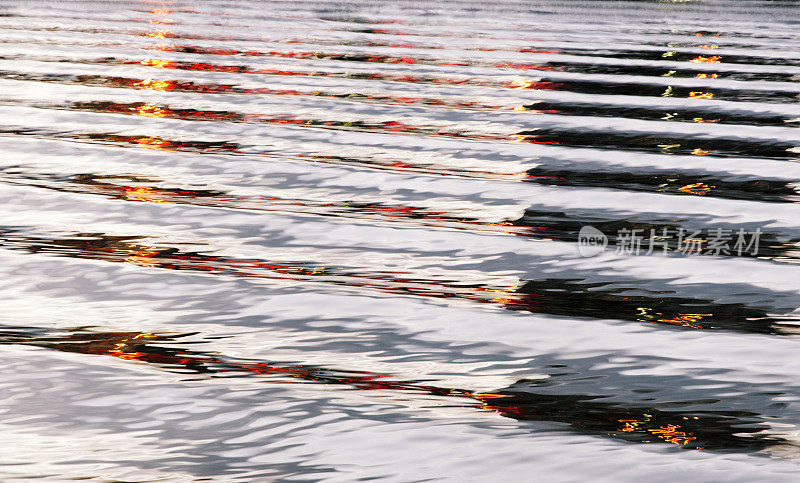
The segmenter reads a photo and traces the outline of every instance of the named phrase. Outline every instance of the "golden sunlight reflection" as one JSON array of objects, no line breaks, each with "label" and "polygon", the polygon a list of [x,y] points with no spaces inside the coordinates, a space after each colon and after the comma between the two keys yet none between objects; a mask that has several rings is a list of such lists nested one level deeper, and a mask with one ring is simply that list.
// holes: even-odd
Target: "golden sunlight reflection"
[{"label": "golden sunlight reflection", "polygon": [[127,199],[134,201],[157,203],[170,203],[170,202],[157,196],[158,192],[149,187],[139,186],[141,187],[131,186],[124,188]]},{"label": "golden sunlight reflection", "polygon": [[695,183],[693,184],[686,185],[678,189],[681,191],[687,193],[698,195],[705,195],[715,187],[711,186],[704,183]]},{"label": "golden sunlight reflection", "polygon": [[138,87],[142,89],[149,90],[153,90],[164,91],[174,89],[176,85],[174,82],[168,80],[147,78],[139,82],[133,84],[133,86]]},{"label": "golden sunlight reflection", "polygon": [[170,31],[164,30],[153,32],[146,32],[139,34],[142,36],[164,39],[168,38],[172,38],[176,35]]},{"label": "golden sunlight reflection", "polygon": [[658,428],[648,429],[649,432],[670,443],[680,445],[684,445],[696,439],[697,438],[690,433],[685,431],[679,431],[680,425],[670,424],[665,426],[661,426]]},{"label": "golden sunlight reflection", "polygon": [[697,63],[720,63],[722,57],[720,56],[709,56],[707,57],[703,56],[699,56],[690,60],[690,62]]},{"label": "golden sunlight reflection", "polygon": [[531,80],[517,79],[508,83],[509,87],[517,89],[545,90],[554,90],[559,85],[551,82],[546,82],[535,80]]},{"label": "golden sunlight reflection", "polygon": [[712,314],[680,314],[674,317],[662,319],[658,319],[658,323],[659,322],[687,327],[697,329],[702,329],[703,327],[695,323],[705,318],[714,315]]},{"label": "golden sunlight reflection", "polygon": [[165,60],[149,59],[145,59],[141,61],[140,60],[140,64],[157,68],[166,68],[171,67],[172,62]]},{"label": "golden sunlight reflection", "polygon": [[141,137],[139,138],[132,138],[131,142],[145,147],[149,147],[155,149],[164,149],[171,146],[171,143],[162,139],[154,137]]},{"label": "golden sunlight reflection", "polygon": [[[160,262],[151,260],[151,258],[157,256],[160,252],[149,249],[141,248],[143,249],[133,250],[131,255],[127,256],[122,260],[126,263],[130,263],[144,267],[152,268],[156,268],[160,266]],[[138,334],[133,338],[148,338],[148,336],[143,334]]]},{"label": "golden sunlight reflection", "polygon": [[143,105],[135,108],[137,115],[147,117],[164,118],[168,116],[169,112],[156,105]]},{"label": "golden sunlight reflection", "polygon": [[683,446],[697,439],[691,432],[685,431],[681,431],[681,426],[676,424],[661,425],[657,427],[647,427],[652,425],[651,415],[646,414],[640,419],[618,419],[618,423],[623,423],[618,431],[629,433],[649,433],[669,443]]},{"label": "golden sunlight reflection", "polygon": [[531,87],[534,83],[534,81],[515,80],[513,81],[512,81],[510,85],[514,88],[519,89],[525,89]]}]

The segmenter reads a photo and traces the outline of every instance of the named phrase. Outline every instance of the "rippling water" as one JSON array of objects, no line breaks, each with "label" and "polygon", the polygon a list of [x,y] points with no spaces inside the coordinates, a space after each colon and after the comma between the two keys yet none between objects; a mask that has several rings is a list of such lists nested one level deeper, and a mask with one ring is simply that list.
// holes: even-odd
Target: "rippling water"
[{"label": "rippling water", "polygon": [[[523,2],[245,2],[0,2],[0,257],[3,269],[0,364],[0,479],[86,479],[104,481],[439,479],[672,480],[796,480],[800,451],[800,326],[800,163],[800,3],[793,1],[538,1]],[[679,239],[650,254],[627,251],[625,233],[693,232],[699,248],[712,246],[711,228],[761,234],[758,248],[708,254],[687,253]],[[581,229],[589,224],[610,238],[597,256],[580,256]]]}]

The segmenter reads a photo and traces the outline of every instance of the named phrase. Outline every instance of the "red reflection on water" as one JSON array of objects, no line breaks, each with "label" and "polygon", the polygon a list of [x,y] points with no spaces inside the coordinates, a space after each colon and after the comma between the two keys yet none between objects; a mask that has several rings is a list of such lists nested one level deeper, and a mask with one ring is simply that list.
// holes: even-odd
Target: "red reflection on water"
[{"label": "red reflection on water", "polygon": [[[461,66],[482,65],[482,61],[451,61],[430,59],[407,56],[394,56],[382,54],[332,53],[305,51],[245,51],[230,49],[221,49],[191,46],[182,46],[175,49],[178,51],[187,53],[217,55],[239,55],[247,57],[271,57],[297,59],[337,60],[373,63],[406,64],[423,64],[449,66]],[[507,69],[549,71],[560,71],[564,68],[537,64],[504,62],[490,65]],[[163,32],[157,38],[173,38],[175,36],[165,37]],[[548,51],[532,51],[530,52],[551,53]],[[150,46],[149,50],[159,50]],[[386,45],[396,47],[396,45]],[[156,35],[146,34],[150,36]]]},{"label": "red reflection on water", "polygon": [[[223,111],[206,111],[190,109],[172,109],[166,106],[131,104],[123,104],[111,102],[74,103],[75,108],[156,117],[164,117],[188,120],[223,120],[241,122],[298,126],[312,128],[338,129],[377,132],[390,132],[408,134],[450,137],[477,140],[507,141],[508,140],[547,144],[558,144],[554,141],[536,141],[537,135],[501,135],[485,133],[468,133],[447,131],[437,126],[413,125],[397,121],[374,122],[352,121],[338,121],[314,119],[301,119],[286,117],[274,117],[260,114],[238,113]],[[144,89],[157,90],[183,90],[195,92],[238,92],[238,89],[231,86],[201,85],[171,81],[147,79],[136,83],[129,79],[115,79],[116,82]],[[261,89],[262,93],[298,95],[298,91],[274,91]],[[395,103],[406,103],[406,100],[401,98]]]},{"label": "red reflection on water", "polygon": [[127,143],[144,147],[162,150],[200,150],[210,152],[230,152],[235,151],[238,145],[234,143],[226,142],[190,141],[175,141],[153,136],[129,136],[110,134],[91,134],[89,135],[79,135],[74,137],[78,139],[84,138],[102,142]]},{"label": "red reflection on water", "polygon": [[[363,391],[390,391],[469,400],[470,404],[456,406],[495,413],[518,420],[548,420],[568,423],[583,432],[587,430],[631,442],[644,443],[662,442],[693,449],[702,449],[710,444],[718,448],[737,448],[754,443],[751,434],[742,434],[741,422],[735,415],[725,413],[665,411],[653,408],[598,402],[597,397],[557,393],[553,394],[506,389],[484,392],[395,378],[389,373],[360,370],[345,370],[293,361],[269,361],[226,357],[220,354],[175,346],[176,341],[194,334],[161,334],[141,331],[95,332],[77,329],[61,333],[27,334],[21,331],[6,336],[4,343],[13,343],[72,353],[103,356],[161,366],[163,370],[185,374],[204,374],[211,378],[239,377],[244,376],[257,377],[260,382],[281,383],[293,382],[348,386]],[[774,439],[766,439],[766,445],[779,443]],[[742,413],[745,417],[756,413]]]},{"label": "red reflection on water", "polygon": [[720,56],[699,56],[690,60],[690,62],[697,63],[720,63],[722,57]]},{"label": "red reflection on water", "polygon": [[[259,196],[235,196],[207,190],[192,190],[143,185],[143,180],[124,176],[102,175],[87,175],[76,176],[73,183],[91,187],[88,192],[116,198],[142,202],[191,204],[201,206],[224,207],[248,210],[305,213],[324,216],[359,218],[377,218],[384,221],[421,223],[425,225],[454,228],[462,227],[478,230],[521,234],[527,230],[523,227],[516,227],[507,222],[496,223],[481,221],[474,218],[433,210],[426,207],[387,203],[351,201],[327,201]],[[129,142],[159,149],[167,149],[165,141],[155,138],[136,138]],[[137,181],[136,185],[125,184],[126,181]],[[80,193],[87,190],[75,190]]]},{"label": "red reflection on water", "polygon": [[509,63],[500,63],[495,65],[496,67],[510,69],[527,70],[548,71],[552,71],[561,70],[554,67],[537,64],[531,64]]},{"label": "red reflection on water", "polygon": [[[404,74],[382,73],[360,73],[355,77],[367,79],[409,83],[419,83],[441,85],[468,85],[511,88],[526,88],[542,90],[552,90],[561,88],[561,83],[516,80],[510,81],[495,81],[459,78],[437,77]],[[353,73],[343,72],[256,68],[245,66],[231,66],[199,62],[195,63],[185,62],[170,62],[162,67],[183,70],[195,70],[264,75],[324,77],[353,77]],[[216,55],[233,55],[238,54],[258,56],[263,54],[258,52],[243,52],[226,49],[220,49],[167,45],[163,44],[147,48],[147,50],[172,51]],[[518,64],[519,68],[525,70],[563,70],[559,68],[544,66],[535,66],[531,64]],[[501,67],[512,68],[512,64],[497,64]],[[455,63],[443,64],[438,65],[468,65]],[[382,61],[380,55],[373,62]],[[308,53],[309,58],[316,53]],[[142,63],[140,62],[125,62],[127,63]]]},{"label": "red reflection on water", "polygon": [[22,240],[6,241],[5,246],[12,248],[21,244],[28,251],[138,265],[149,268],[198,271],[251,279],[304,281],[363,288],[396,295],[409,295],[443,299],[452,299],[503,306],[512,301],[515,307],[524,307],[529,295],[516,292],[516,287],[487,287],[482,285],[450,283],[433,279],[418,278],[407,273],[383,271],[379,272],[365,271],[344,267],[331,267],[303,261],[296,262],[258,259],[246,259],[186,252],[171,248],[163,249],[135,244],[128,241],[131,237],[115,237],[99,235],[90,237],[58,239],[43,239],[29,238]]},{"label": "red reflection on water", "polygon": [[176,82],[162,79],[152,79],[148,78],[138,82],[131,84],[133,87],[137,87],[141,89],[150,90],[156,90],[161,91],[174,90],[178,84]]},{"label": "red reflection on water", "polygon": [[[519,110],[515,107],[483,104],[476,101],[415,97],[353,93],[338,93],[313,90],[249,88],[223,84],[202,84],[162,79],[135,79],[119,77],[96,77],[89,79],[84,78],[82,83],[102,84],[115,87],[130,87],[151,90],[196,92],[214,94],[229,94],[284,95],[326,97],[345,99],[351,101],[374,102],[386,104],[405,105],[415,104],[438,107],[465,109],[504,110]],[[135,64],[162,69],[174,69],[253,74],[315,76],[306,72],[291,71],[252,69],[242,66],[224,66],[202,63],[190,63],[180,64],[170,61],[154,59],[144,59],[139,61],[130,61],[125,64]],[[533,89],[556,89],[560,84],[544,83],[528,86]],[[503,86],[518,85],[513,82]],[[402,81],[413,81],[412,77]]]},{"label": "red reflection on water", "polygon": [[172,32],[164,30],[154,32],[143,32],[139,34],[140,36],[165,39],[168,38],[176,38],[176,34]]}]

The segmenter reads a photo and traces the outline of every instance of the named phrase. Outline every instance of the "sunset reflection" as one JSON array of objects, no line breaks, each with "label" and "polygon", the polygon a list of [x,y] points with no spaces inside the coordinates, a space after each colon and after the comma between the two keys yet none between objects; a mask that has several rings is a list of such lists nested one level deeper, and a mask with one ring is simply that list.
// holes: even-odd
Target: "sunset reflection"
[{"label": "sunset reflection", "polygon": [[138,115],[146,117],[163,118],[169,116],[169,111],[165,110],[160,107],[156,105],[146,105],[144,106],[140,106],[135,108]]},{"label": "sunset reflection", "polygon": [[402,481],[609,480],[774,481],[796,473],[800,455],[800,362],[793,350],[800,341],[800,11],[800,0],[356,1],[0,0],[0,215],[0,258],[4,269],[0,329],[0,429],[5,437],[0,483],[18,481]]},{"label": "sunset reflection", "polygon": [[147,66],[158,68],[166,68],[170,67],[171,63],[172,62],[164,60],[148,59],[140,61],[141,64]]},{"label": "sunset reflection", "polygon": [[688,97],[694,99],[712,99],[714,98],[714,94],[710,92],[694,91],[690,92]]},{"label": "sunset reflection", "polygon": [[174,38],[175,34],[169,31],[165,30],[153,32],[145,32],[138,35],[148,37],[161,39]]},{"label": "sunset reflection", "polygon": [[[23,238],[7,235],[0,241],[6,248],[122,263],[165,270],[188,271],[265,281],[274,280],[329,284],[391,294],[492,305],[507,310],[605,319],[610,318],[676,326],[694,330],[731,329],[760,333],[778,333],[773,326],[776,320],[760,310],[731,304],[721,305],[705,300],[621,295],[596,287],[591,291],[581,285],[562,280],[521,281],[517,286],[501,286],[488,283],[466,283],[435,278],[418,273],[376,271],[309,261],[241,258],[184,251],[173,247],[161,248],[135,243],[136,237],[98,235],[59,239]],[[122,191],[124,197],[132,196],[132,201],[156,202],[177,200],[168,189],[141,190],[136,187],[125,187]],[[702,314],[695,310],[700,307],[705,310]],[[185,197],[193,197],[187,190]]]},{"label": "sunset reflection", "polygon": [[162,79],[155,79],[150,78],[131,84],[134,86],[142,89],[149,90],[165,91],[174,89],[177,84],[173,81],[166,80]]},{"label": "sunset reflection", "polygon": [[112,357],[121,360],[143,364],[168,372],[203,376],[199,380],[248,377],[258,382],[282,384],[288,383],[345,386],[362,391],[392,392],[441,398],[438,403],[451,408],[458,400],[465,401],[455,407],[493,413],[519,421],[548,421],[564,423],[574,431],[634,443],[655,443],[672,444],[685,449],[755,450],[786,442],[764,432],[765,426],[751,421],[760,414],[746,412],[665,410],[654,407],[616,402],[605,402],[600,397],[580,394],[539,392],[536,384],[521,382],[512,386],[494,391],[478,391],[397,378],[387,373],[312,365],[294,361],[275,361],[227,357],[217,353],[185,348],[175,344],[193,334],[161,334],[149,332],[96,332],[79,329],[28,334],[24,330],[4,331],[0,336],[0,344],[18,344],[77,354]]},{"label": "sunset reflection", "polygon": [[131,138],[130,141],[132,143],[155,149],[162,149],[170,147],[171,143],[162,139],[155,137],[140,137],[136,138]]},{"label": "sunset reflection", "polygon": [[125,187],[124,189],[126,197],[131,201],[135,201],[157,203],[169,203],[169,201],[162,199],[158,197],[158,192],[148,187]]},{"label": "sunset reflection", "polygon": [[680,314],[674,317],[665,319],[658,319],[658,323],[659,322],[687,327],[697,329],[701,329],[704,327],[695,323],[705,318],[713,316],[713,314]]},{"label": "sunset reflection", "polygon": [[720,63],[722,57],[720,56],[711,56],[707,57],[703,56],[699,56],[690,60],[690,62],[697,63]]}]

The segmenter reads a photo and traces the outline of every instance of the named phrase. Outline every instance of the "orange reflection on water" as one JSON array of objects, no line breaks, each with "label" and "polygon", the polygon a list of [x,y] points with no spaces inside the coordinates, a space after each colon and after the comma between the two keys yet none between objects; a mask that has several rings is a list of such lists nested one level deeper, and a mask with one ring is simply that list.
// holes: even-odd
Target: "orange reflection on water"
[{"label": "orange reflection on water", "polygon": [[138,352],[128,352],[121,349],[115,349],[107,352],[106,355],[114,356],[115,357],[126,360],[139,360],[147,355],[146,353]]},{"label": "orange reflection on water", "polygon": [[137,115],[147,117],[164,118],[170,115],[170,112],[156,105],[146,105],[144,106],[140,106],[135,108]]},{"label": "orange reflection on water", "polygon": [[703,73],[695,75],[695,78],[702,79],[714,79],[718,77],[718,74],[714,73],[708,74]]},{"label": "orange reflection on water", "polygon": [[638,421],[634,419],[619,419],[618,422],[624,423],[622,427],[618,430],[624,432],[632,432],[637,431]]},{"label": "orange reflection on water", "polygon": [[679,314],[679,315],[669,319],[659,319],[658,322],[667,323],[680,326],[698,329],[702,329],[703,327],[694,323],[706,317],[712,316],[714,314]]},{"label": "orange reflection on water", "polygon": [[173,32],[165,30],[153,32],[145,32],[138,34],[141,36],[166,39],[167,38],[174,38],[175,34]]},{"label": "orange reflection on water", "polygon": [[171,143],[162,139],[154,137],[142,137],[140,138],[131,138],[130,142],[148,147],[151,147],[155,149],[163,149],[171,146]]},{"label": "orange reflection on water", "polygon": [[[693,122],[700,123],[716,123],[720,121],[722,119],[705,119],[701,117],[692,118]],[[699,150],[702,151],[704,150]]]},{"label": "orange reflection on water", "polygon": [[544,90],[551,90],[555,89],[560,85],[555,83],[547,82],[530,81],[520,80],[514,80],[509,84],[511,88],[521,89]]},{"label": "orange reflection on water", "polygon": [[703,56],[699,56],[695,58],[690,60],[690,62],[697,63],[720,63],[721,56],[711,56],[707,57]]},{"label": "orange reflection on water", "polygon": [[[128,263],[132,263],[140,266],[154,268],[159,267],[160,263],[151,259],[159,254],[160,252],[143,249],[129,251],[133,253],[132,254],[124,258],[122,262]],[[133,338],[150,338],[146,334],[138,334]]]},{"label": "orange reflection on water", "polygon": [[679,431],[680,427],[679,425],[671,424],[652,429],[648,429],[649,432],[668,442],[679,445],[684,445],[692,441],[698,439],[691,433],[683,431]]},{"label": "orange reflection on water", "polygon": [[711,186],[704,183],[693,183],[695,184],[690,184],[679,188],[680,191],[691,194],[700,195],[704,195],[708,193],[715,186]]},{"label": "orange reflection on water", "polygon": [[171,61],[152,59],[145,59],[141,61],[140,60],[140,64],[157,68],[167,68],[171,67]]},{"label": "orange reflection on water", "polygon": [[[562,85],[557,83],[532,81],[481,81],[472,79],[419,76],[415,76],[404,74],[400,75],[389,73],[370,73],[369,78],[376,80],[384,80],[415,83],[423,82],[444,85],[473,85],[511,88],[556,89]],[[177,46],[166,44],[155,45],[142,50],[175,51],[198,54],[219,55],[230,55],[259,56],[308,59],[341,59],[347,56],[310,52],[263,52],[193,46]],[[348,74],[313,71],[275,69],[255,69],[242,66],[227,66],[204,63],[190,63],[176,62],[168,67],[187,70],[209,70],[223,72],[232,72],[267,75],[296,76],[332,76],[337,77]],[[379,56],[372,56],[364,59],[365,62],[406,62],[395,57]],[[172,38],[176,36],[170,32],[139,34],[159,38]],[[540,66],[539,70],[563,70],[562,68],[544,67]],[[529,69],[533,67],[521,65],[517,67]],[[505,64],[504,67],[515,67],[511,64]],[[416,62],[421,60],[407,59]]]},{"label": "orange reflection on water", "polygon": [[519,134],[513,134],[508,136],[508,139],[517,142],[523,142],[532,137],[528,136]]},{"label": "orange reflection on water", "polygon": [[126,186],[124,189],[127,200],[156,203],[171,203],[170,201],[157,197],[158,192],[149,187],[139,186],[140,187]]},{"label": "orange reflection on water", "polygon": [[690,98],[697,99],[712,99],[714,98],[714,94],[710,92],[695,91],[691,91],[693,92],[690,92],[688,97]]},{"label": "orange reflection on water", "polygon": [[509,395],[491,393],[470,393],[469,396],[481,399],[497,399],[501,398],[512,397]]},{"label": "orange reflection on water", "polygon": [[618,419],[617,421],[624,424],[617,430],[623,432],[632,433],[636,432],[641,433],[650,433],[667,442],[683,446],[697,439],[691,432],[685,431],[680,431],[681,425],[673,424],[662,425],[656,428],[648,428],[647,426],[652,424],[651,419],[647,415],[643,415],[643,419]]},{"label": "orange reflection on water", "polygon": [[153,90],[164,91],[173,89],[176,87],[176,83],[172,81],[160,79],[154,79],[148,78],[136,83],[132,84],[133,86],[148,90]]},{"label": "orange reflection on water", "polygon": [[558,141],[542,141],[538,139],[541,135],[523,134],[511,134],[505,138],[514,142],[527,142],[537,144],[541,144],[558,145],[562,144]]}]

